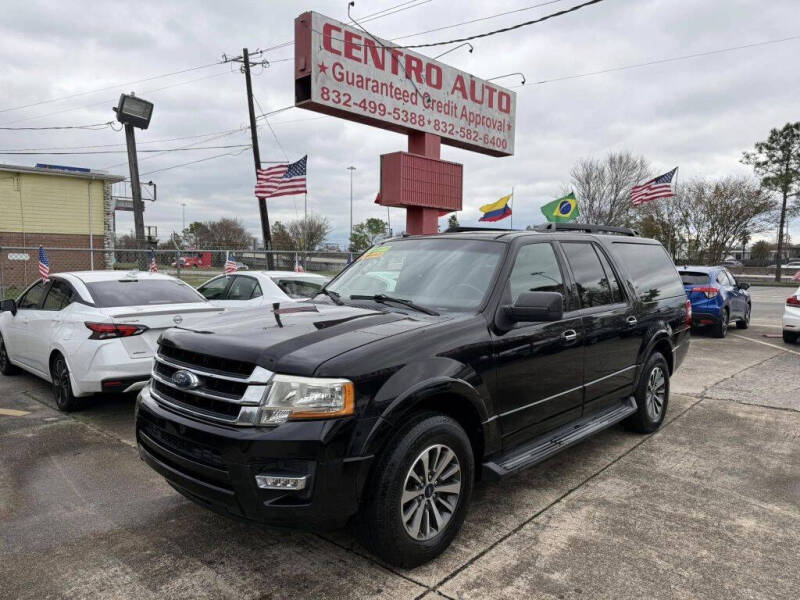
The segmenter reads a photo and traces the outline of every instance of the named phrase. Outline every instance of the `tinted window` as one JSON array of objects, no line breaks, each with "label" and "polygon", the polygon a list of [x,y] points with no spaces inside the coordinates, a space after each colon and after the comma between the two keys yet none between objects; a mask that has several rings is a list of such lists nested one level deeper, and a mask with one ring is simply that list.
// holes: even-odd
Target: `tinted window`
[{"label": "tinted window", "polygon": [[614,242],[613,250],[619,260],[626,268],[631,277],[634,288],[642,301],[647,302],[659,299],[685,295],[682,282],[674,265],[664,249],[660,244],[643,244],[619,242]]},{"label": "tinted window", "polygon": [[252,296],[254,290],[257,286],[257,280],[251,277],[237,276],[234,280],[230,287],[227,298],[229,300],[249,300]]},{"label": "tinted window", "polygon": [[198,288],[198,291],[206,298],[210,300],[219,299],[223,299],[228,286],[230,282],[230,277],[220,277],[213,280]]},{"label": "tinted window", "polygon": [[[471,312],[479,308],[489,289],[499,265],[507,249],[506,244],[492,241],[458,239],[448,238],[393,240],[369,249],[329,284],[327,289],[338,293],[345,302],[353,295],[389,294],[437,310]],[[386,309],[395,310],[395,306],[386,303]]]},{"label": "tinted window", "polygon": [[312,297],[317,294],[324,284],[322,281],[315,281],[305,280],[298,278],[273,278],[274,281],[282,291],[292,298],[307,298]]},{"label": "tinted window", "polygon": [[110,307],[133,306],[201,302],[202,298],[195,290],[182,281],[162,279],[154,280],[141,279],[143,280],[122,280],[87,283],[88,288],[97,306],[102,307]]},{"label": "tinted window", "polygon": [[558,292],[565,295],[562,277],[552,245],[545,243],[527,245],[520,248],[516,257],[509,281],[513,304],[522,293],[540,291]]},{"label": "tinted window", "polygon": [[41,302],[44,291],[44,284],[40,281],[28,290],[20,299],[18,303],[18,309],[36,309],[40,307]]},{"label": "tinted window", "polygon": [[617,278],[609,262],[605,255],[605,253],[595,246],[594,248],[599,258],[601,263],[611,290],[612,302],[624,302],[624,294]]},{"label": "tinted window", "polygon": [[66,282],[58,280],[54,280],[43,304],[43,309],[57,311],[66,307],[70,302],[72,298],[72,291],[70,287]]},{"label": "tinted window", "polygon": [[592,245],[587,243],[563,243],[562,245],[573,273],[582,307],[586,308],[605,305],[614,303],[610,285],[596,252]]},{"label": "tinted window", "polygon": [[707,273],[697,272],[691,272],[681,271],[679,274],[684,285],[701,285],[709,283],[709,276]]}]

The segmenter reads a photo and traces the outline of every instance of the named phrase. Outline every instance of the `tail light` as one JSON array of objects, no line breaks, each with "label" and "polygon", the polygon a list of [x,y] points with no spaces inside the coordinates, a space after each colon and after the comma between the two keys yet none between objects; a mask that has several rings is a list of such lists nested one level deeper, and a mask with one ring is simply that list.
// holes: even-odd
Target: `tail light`
[{"label": "tail light", "polygon": [[685,303],[686,313],[686,317],[685,324],[689,326],[693,325],[692,324],[692,308],[691,301],[687,299]]},{"label": "tail light", "polygon": [[706,298],[710,299],[716,297],[719,292],[717,288],[709,286],[696,286],[691,288],[691,292],[696,292],[703,293]]},{"label": "tail light", "polygon": [[85,322],[85,326],[93,332],[89,337],[89,339],[103,340],[107,339],[136,336],[142,333],[148,329],[145,325],[127,324],[103,323],[89,322]]},{"label": "tail light", "polygon": [[796,306],[800,306],[800,299],[797,295],[793,295],[793,296],[788,297],[786,301],[786,305]]}]

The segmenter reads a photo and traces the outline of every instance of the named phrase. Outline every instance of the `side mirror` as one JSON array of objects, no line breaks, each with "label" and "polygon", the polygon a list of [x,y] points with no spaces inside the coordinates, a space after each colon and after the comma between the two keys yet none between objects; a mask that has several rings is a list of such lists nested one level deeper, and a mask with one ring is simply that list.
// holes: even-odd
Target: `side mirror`
[{"label": "side mirror", "polygon": [[746,282],[741,282],[737,284],[739,289],[744,290],[746,290],[750,288],[750,284]]},{"label": "side mirror", "polygon": [[563,319],[563,305],[564,299],[562,294],[557,292],[528,292],[520,295],[514,304],[502,307],[505,317],[512,322],[538,322],[557,321]]},{"label": "side mirror", "polygon": [[7,311],[12,313],[12,315],[17,315],[17,306],[15,300],[11,299],[7,299],[9,300],[4,300],[0,301],[0,312]]}]

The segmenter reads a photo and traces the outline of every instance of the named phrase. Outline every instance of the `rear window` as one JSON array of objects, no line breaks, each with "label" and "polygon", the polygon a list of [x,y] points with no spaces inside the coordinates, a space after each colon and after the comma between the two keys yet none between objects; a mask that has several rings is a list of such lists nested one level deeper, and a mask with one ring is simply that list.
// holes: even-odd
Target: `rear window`
[{"label": "rear window", "polygon": [[86,284],[95,302],[98,307],[113,307],[188,303],[205,301],[203,297],[191,287],[181,281],[164,279],[150,280],[122,280],[95,282]]},{"label": "rear window", "polygon": [[662,299],[685,295],[683,284],[674,265],[661,244],[643,244],[614,242],[613,249],[620,262],[626,267],[639,298],[644,302],[650,302]]},{"label": "rear window", "polygon": [[709,284],[709,274],[700,272],[692,272],[680,271],[679,273],[682,281],[684,285],[692,285]]}]

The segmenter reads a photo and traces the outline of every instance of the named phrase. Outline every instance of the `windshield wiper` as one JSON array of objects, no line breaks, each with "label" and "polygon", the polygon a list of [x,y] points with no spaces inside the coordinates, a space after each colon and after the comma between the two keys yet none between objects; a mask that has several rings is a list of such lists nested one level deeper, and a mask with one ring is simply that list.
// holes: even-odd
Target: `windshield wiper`
[{"label": "windshield wiper", "polygon": [[349,299],[356,300],[372,300],[380,303],[393,302],[429,315],[438,316],[439,313],[429,308],[417,304],[409,300],[388,296],[384,294],[376,294],[374,295],[351,295]]},{"label": "windshield wiper", "polygon": [[324,288],[319,291],[317,295],[323,294],[331,298],[335,304],[340,306],[345,304],[340,298],[340,294],[334,291],[325,289]]}]

